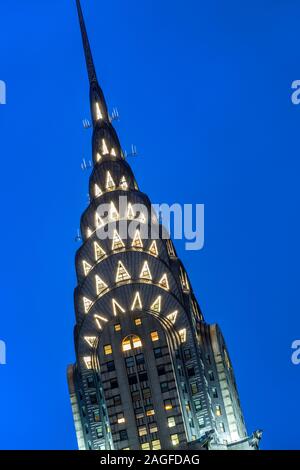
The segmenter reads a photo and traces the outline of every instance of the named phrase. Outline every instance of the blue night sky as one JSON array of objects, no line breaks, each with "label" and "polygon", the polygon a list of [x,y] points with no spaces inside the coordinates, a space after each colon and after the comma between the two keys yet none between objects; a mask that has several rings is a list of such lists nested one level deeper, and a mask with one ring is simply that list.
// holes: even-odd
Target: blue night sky
[{"label": "blue night sky", "polygon": [[[176,241],[177,250],[185,265],[207,322],[219,322],[225,336],[234,366],[248,431],[263,428],[263,449],[299,448],[299,407],[300,367],[291,364],[291,342],[300,337],[299,254],[299,151],[300,107],[291,104],[291,82],[300,78],[299,27],[300,3],[292,0],[221,1],[175,0],[82,0],[99,78],[110,108],[117,107],[122,118],[116,126],[124,149],[137,144],[139,156],[130,160],[141,189],[156,203],[205,203],[205,248],[198,252],[185,251],[183,241]],[[0,43],[0,79],[7,83],[7,106],[0,106],[1,194],[1,291],[0,339],[7,343],[7,366],[0,366],[0,449],[75,449],[76,441],[65,375],[66,365],[74,361],[73,340],[73,290],[76,284],[73,256],[78,246],[74,241],[81,214],[87,204],[88,173],[80,170],[81,159],[91,155],[91,133],[83,129],[81,119],[89,116],[88,85],[74,0],[16,0],[12,2],[0,0],[1,14]]]}]

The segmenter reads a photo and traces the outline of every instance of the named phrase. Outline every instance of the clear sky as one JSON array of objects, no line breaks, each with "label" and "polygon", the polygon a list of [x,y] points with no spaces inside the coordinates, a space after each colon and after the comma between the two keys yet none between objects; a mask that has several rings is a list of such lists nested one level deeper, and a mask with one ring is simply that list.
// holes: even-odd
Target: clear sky
[{"label": "clear sky", "polygon": [[[291,342],[300,338],[299,264],[299,147],[300,107],[290,103],[291,82],[300,78],[299,28],[300,4],[291,0],[211,1],[193,0],[82,0],[98,75],[110,108],[117,106],[121,119],[116,127],[124,148],[137,144],[140,156],[130,161],[140,186],[155,203],[205,203],[205,248],[197,252],[185,252],[183,242],[176,242],[177,249],[188,271],[197,297],[208,322],[218,322],[223,330],[233,362],[248,430],[264,429],[262,448],[299,448],[299,407],[300,367],[291,364]],[[76,442],[65,374],[66,366],[73,361],[73,290],[75,286],[74,255],[78,246],[74,241],[81,214],[87,203],[88,173],[80,171],[81,158],[91,156],[91,133],[83,129],[81,120],[89,116],[88,85],[74,0],[16,0],[12,2],[0,0],[0,79],[7,82],[7,106],[0,106],[1,198],[1,295],[0,338],[7,343],[7,366],[0,366],[0,449],[74,449]]]}]

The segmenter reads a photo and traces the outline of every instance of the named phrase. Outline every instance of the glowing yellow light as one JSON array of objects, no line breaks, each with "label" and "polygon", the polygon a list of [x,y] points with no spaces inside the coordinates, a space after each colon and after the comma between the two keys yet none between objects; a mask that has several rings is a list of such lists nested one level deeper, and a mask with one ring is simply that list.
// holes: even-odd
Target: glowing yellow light
[{"label": "glowing yellow light", "polygon": [[173,408],[171,403],[169,403],[165,405],[165,410],[168,411],[172,409]]},{"label": "glowing yellow light", "polygon": [[159,340],[159,336],[157,331],[153,331],[155,332],[151,332],[151,339],[154,343],[155,342]]},{"label": "glowing yellow light", "polygon": [[161,309],[161,296],[158,296],[156,300],[153,303],[150,308],[154,311],[160,313]]},{"label": "glowing yellow light", "polygon": [[101,112],[100,108],[99,103],[96,103],[95,107],[96,109],[96,119],[99,120],[103,118]]},{"label": "glowing yellow light", "polygon": [[170,256],[175,257],[175,253],[172,242],[170,241],[172,240],[167,240],[167,248],[169,255]]},{"label": "glowing yellow light", "polygon": [[133,341],[133,348],[136,348],[134,349],[141,347],[142,347],[142,343],[140,338],[136,336],[133,336],[132,343]]},{"label": "glowing yellow light", "polygon": [[96,197],[98,197],[102,195],[102,192],[100,188],[97,184],[95,184],[94,189],[95,198]]},{"label": "glowing yellow light", "polygon": [[133,240],[132,245],[132,247],[139,248],[143,248],[143,244],[141,238],[140,231],[138,230],[136,230]]},{"label": "glowing yellow light", "polygon": [[179,443],[179,439],[178,434],[175,434],[171,435],[171,441],[173,446],[177,446]]},{"label": "glowing yellow light", "polygon": [[97,338],[95,337],[97,336],[84,336],[84,340],[88,343],[90,347],[93,347]]},{"label": "glowing yellow light", "polygon": [[87,233],[86,231],[87,237],[88,239],[92,234],[93,233],[91,229],[89,228],[87,228]]},{"label": "glowing yellow light", "polygon": [[131,308],[131,312],[132,311],[136,309],[143,309],[142,304],[139,292],[138,291],[135,295]]},{"label": "glowing yellow light", "polygon": [[128,188],[128,186],[125,176],[123,176],[120,181],[120,186],[123,190],[127,190]]},{"label": "glowing yellow light", "polygon": [[186,342],[186,337],[187,335],[186,328],[179,330],[179,332],[178,332],[180,336],[181,342],[182,343]]},{"label": "glowing yellow light", "polygon": [[90,264],[83,260],[83,262],[82,260],[83,266],[84,274],[87,275],[91,269],[93,267]]},{"label": "glowing yellow light", "polygon": [[122,349],[124,352],[130,350],[131,350],[131,344],[130,339],[124,339],[122,343]]},{"label": "glowing yellow light", "polygon": [[111,200],[110,207],[110,215],[109,213],[110,219],[117,220],[119,219],[119,214],[116,208],[114,203]]},{"label": "glowing yellow light", "polygon": [[106,180],[106,190],[111,191],[115,190],[116,186],[114,181],[109,171],[107,171]]},{"label": "glowing yellow light", "polygon": [[155,415],[155,413],[154,409],[150,409],[152,410],[148,410],[146,413],[147,416],[151,416]]},{"label": "glowing yellow light", "polygon": [[102,154],[105,155],[109,154],[108,147],[107,147],[105,139],[102,139]]},{"label": "glowing yellow light", "polygon": [[111,156],[116,156],[116,152],[114,148],[112,148],[111,151]]},{"label": "glowing yellow light", "polygon": [[114,299],[112,299],[112,304],[114,316],[117,316],[119,310],[121,313],[125,313],[125,309]]},{"label": "glowing yellow light", "polygon": [[151,245],[149,249],[149,251],[152,255],[157,256],[158,256],[158,251],[156,241],[154,240]]},{"label": "glowing yellow light", "polygon": [[142,320],[140,318],[136,318],[138,319],[135,319],[135,324],[136,326],[140,326],[142,324]]},{"label": "glowing yellow light", "polygon": [[112,246],[112,249],[113,251],[119,249],[124,248],[124,243],[120,237],[117,231],[118,230],[114,230]]},{"label": "glowing yellow light", "polygon": [[174,324],[175,324],[178,312],[178,310],[175,311],[167,315],[167,318]]},{"label": "glowing yellow light", "polygon": [[96,157],[96,161],[99,162],[102,158],[101,154],[98,152],[97,151]]},{"label": "glowing yellow light", "polygon": [[127,214],[127,218],[130,219],[134,219],[135,215],[134,211],[133,210],[132,204],[130,202],[128,205]]},{"label": "glowing yellow light", "polygon": [[118,264],[117,272],[116,277],[116,283],[122,281],[130,279],[131,277],[125,267],[121,261],[119,261]]},{"label": "glowing yellow light", "polygon": [[108,287],[106,283],[97,275],[95,277],[96,291],[98,296],[99,295]]},{"label": "glowing yellow light", "polygon": [[121,331],[121,326],[119,323],[114,326],[115,331],[118,331],[116,332]]},{"label": "glowing yellow light", "polygon": [[95,223],[96,229],[100,228],[105,225],[104,224],[104,223],[102,219],[97,213],[96,211],[95,216]]},{"label": "glowing yellow light", "polygon": [[111,355],[112,353],[112,347],[109,343],[108,345],[105,345],[104,348],[104,354],[107,355]]},{"label": "glowing yellow light", "polygon": [[165,273],[162,277],[159,282],[159,285],[166,289],[167,290],[169,290],[169,284],[167,274]]},{"label": "glowing yellow light", "polygon": [[101,322],[103,321],[104,322],[108,322],[108,319],[98,314],[94,314],[94,318],[99,329],[100,330],[102,330],[102,326]]},{"label": "glowing yellow light", "polygon": [[91,356],[85,356],[87,357],[83,357],[83,358],[86,368],[90,370],[91,368],[92,370],[92,361]]},{"label": "glowing yellow light", "polygon": [[120,417],[120,419],[119,417],[117,421],[118,423],[119,424],[125,423],[125,418],[124,417]]},{"label": "glowing yellow light", "polygon": [[95,260],[97,261],[106,255],[106,253],[105,252],[97,242],[94,242],[94,248]]},{"label": "glowing yellow light", "polygon": [[83,297],[84,310],[86,314],[87,313],[89,309],[93,302],[89,299],[87,297]]},{"label": "glowing yellow light", "polygon": [[140,275],[140,277],[141,279],[152,280],[152,277],[149,266],[147,261],[145,261],[142,268]]}]

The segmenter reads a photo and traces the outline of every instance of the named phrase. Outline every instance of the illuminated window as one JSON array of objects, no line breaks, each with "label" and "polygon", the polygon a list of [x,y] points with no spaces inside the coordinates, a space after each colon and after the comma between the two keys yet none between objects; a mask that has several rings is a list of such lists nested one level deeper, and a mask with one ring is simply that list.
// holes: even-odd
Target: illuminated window
[{"label": "illuminated window", "polygon": [[155,413],[154,409],[151,409],[147,411],[146,414],[148,417],[151,416],[155,415]]},{"label": "illuminated window", "polygon": [[167,276],[167,274],[164,274],[160,280],[159,283],[160,286],[168,290],[169,290],[169,284]]},{"label": "illuminated window", "polygon": [[120,424],[121,424],[125,423],[125,418],[123,413],[118,413],[117,416],[117,423]]},{"label": "illuminated window", "polygon": [[97,152],[96,157],[96,161],[99,162],[102,158],[102,157],[99,152]]},{"label": "illuminated window", "polygon": [[96,197],[98,197],[102,195],[102,192],[100,188],[97,184],[95,184],[94,189],[95,198]]},{"label": "illuminated window", "polygon": [[224,351],[224,356],[226,365],[228,369],[231,369],[231,365],[229,357],[227,352],[225,348],[223,351]]},{"label": "illuminated window", "polygon": [[189,291],[189,284],[188,282],[186,273],[184,272],[183,271],[182,267],[180,267],[180,277],[181,283],[183,290],[188,291]]},{"label": "illuminated window", "polygon": [[111,344],[104,345],[104,349],[103,347],[104,353],[106,355],[111,355],[112,353],[112,348]]},{"label": "illuminated window", "polygon": [[142,444],[141,445],[141,449],[144,450],[150,450],[150,444],[148,443],[144,443]]},{"label": "illuminated window", "polygon": [[159,336],[157,331],[153,331],[155,332],[151,332],[151,340],[154,342],[159,340]]},{"label": "illuminated window", "polygon": [[146,219],[147,221],[146,217],[143,212],[140,212],[140,214],[138,218],[138,220],[142,223],[146,223]]},{"label": "illuminated window", "polygon": [[103,118],[103,116],[102,116],[100,108],[99,103],[96,102],[95,106],[96,114],[96,119],[99,120]]},{"label": "illuminated window", "polygon": [[157,256],[158,256],[158,251],[156,241],[154,240],[151,245],[149,249],[149,251],[152,255]]},{"label": "illuminated window", "polygon": [[175,324],[178,313],[178,311],[177,310],[167,315],[167,318],[174,324]]},{"label": "illuminated window", "polygon": [[197,394],[199,390],[198,387],[198,386],[196,382],[192,382],[190,385],[192,394],[193,395]]},{"label": "illuminated window", "polygon": [[140,278],[143,279],[148,280],[152,280],[152,276],[150,271],[149,266],[147,261],[145,261],[142,268],[140,275]]},{"label": "illuminated window", "polygon": [[140,437],[147,435],[147,430],[146,426],[141,426],[139,427],[138,428],[138,433]]},{"label": "illuminated window", "polygon": [[115,190],[116,186],[112,177],[109,171],[107,171],[106,180],[106,190],[110,191]]},{"label": "illuminated window", "polygon": [[140,231],[138,230],[136,230],[133,240],[132,245],[132,247],[139,248],[143,248],[143,244],[141,238]]},{"label": "illuminated window", "polygon": [[107,146],[106,143],[105,139],[102,139],[102,155],[106,155],[109,154],[109,151]]},{"label": "illuminated window", "polygon": [[132,349],[136,349],[142,347],[142,343],[140,338],[138,336],[134,335],[130,335],[130,336],[125,337],[122,342],[122,351],[124,352]]},{"label": "illuminated window", "polygon": [[142,320],[140,318],[136,318],[138,319],[135,319],[135,324],[136,326],[140,326],[142,324]]},{"label": "illuminated window", "polygon": [[84,337],[85,341],[89,344],[89,346],[93,347],[95,343],[96,339],[96,337],[94,336],[88,337],[90,336],[86,336]]},{"label": "illuminated window", "polygon": [[123,176],[120,181],[120,186],[123,190],[127,190],[128,188],[128,186],[125,176]]},{"label": "illuminated window", "polygon": [[102,322],[108,322],[108,319],[98,314],[94,314],[94,318],[96,322],[97,326],[99,330],[102,330]]},{"label": "illuminated window", "polygon": [[172,240],[167,240],[166,245],[167,243],[167,249],[169,256],[171,256],[175,257],[175,253],[172,242],[170,241]]},{"label": "illuminated window", "polygon": [[85,297],[83,297],[84,310],[86,314],[87,313],[89,309],[93,302],[89,299]]},{"label": "illuminated window", "polygon": [[103,250],[97,242],[94,242],[94,248],[95,260],[97,261],[106,255],[105,251]]},{"label": "illuminated window", "polygon": [[175,434],[171,435],[171,441],[173,446],[177,446],[179,443],[179,439],[178,434]]},{"label": "illuminated window", "polygon": [[116,283],[118,283],[118,282],[130,279],[130,276],[128,272],[121,261],[119,261],[118,264],[117,272],[116,277]]},{"label": "illuminated window", "polygon": [[200,399],[198,399],[194,400],[194,402],[195,408],[197,412],[202,410],[202,407],[203,409],[202,403]]},{"label": "illuminated window", "polygon": [[83,268],[85,276],[86,275],[88,274],[92,267],[90,264],[85,261],[81,262],[83,263]]},{"label": "illuminated window", "polygon": [[119,214],[116,208],[114,203],[112,201],[110,204],[109,218],[112,220],[118,220],[119,218]]},{"label": "illuminated window", "polygon": [[176,426],[175,417],[168,417],[168,427],[171,428]]},{"label": "illuminated window", "polygon": [[118,230],[114,230],[112,246],[112,249],[113,251],[119,249],[124,248],[124,243],[120,237],[117,231]]},{"label": "illuminated window", "polygon": [[125,311],[123,307],[114,299],[112,299],[112,304],[114,315],[115,316],[117,316],[119,310],[121,313],[125,313]]},{"label": "illuminated window", "polygon": [[224,423],[221,422],[219,423],[220,431],[224,433],[225,432],[225,428]]},{"label": "illuminated window", "polygon": [[220,405],[216,405],[215,410],[216,410],[215,412],[216,416],[221,416],[222,414],[221,406]]},{"label": "illuminated window", "polygon": [[165,400],[164,403],[164,407],[166,411],[172,410],[173,408],[172,402],[169,400]]},{"label": "illuminated window", "polygon": [[88,239],[92,234],[93,233],[91,229],[89,228],[87,228],[86,235]]},{"label": "illuminated window", "polygon": [[138,291],[135,295],[131,308],[131,312],[132,311],[136,309],[142,309],[142,304],[139,292]]},{"label": "illuminated window", "polygon": [[115,156],[116,158],[116,152],[114,148],[111,149],[111,154],[110,152],[111,156]]},{"label": "illuminated window", "polygon": [[86,368],[90,370],[91,368],[92,370],[92,360],[90,356],[85,356],[87,357],[83,357],[83,358]]},{"label": "illuminated window", "polygon": [[177,333],[179,333],[181,342],[182,343],[186,342],[186,338],[187,332],[186,334],[186,329],[182,329]]},{"label": "illuminated window", "polygon": [[158,440],[153,440],[152,443],[152,449],[155,450],[160,450],[161,448],[160,440],[156,439]]},{"label": "illuminated window", "polygon": [[102,219],[98,214],[96,211],[95,216],[95,224],[96,228],[100,228],[100,227],[104,226],[104,223]]},{"label": "illuminated window", "polygon": [[97,295],[99,295],[108,287],[106,283],[97,275],[95,277],[96,289]]},{"label": "illuminated window", "polygon": [[151,434],[158,432],[158,428],[156,423],[151,423],[149,426],[149,430]]},{"label": "illuminated window", "polygon": [[135,214],[133,210],[132,204],[130,202],[128,205],[127,214],[127,218],[129,219],[133,219],[135,218]]},{"label": "illuminated window", "polygon": [[161,296],[158,296],[156,300],[153,303],[150,308],[154,311],[160,313],[161,309]]},{"label": "illuminated window", "polygon": [[119,324],[115,324],[114,327],[114,329],[116,332],[121,331],[121,325]]}]

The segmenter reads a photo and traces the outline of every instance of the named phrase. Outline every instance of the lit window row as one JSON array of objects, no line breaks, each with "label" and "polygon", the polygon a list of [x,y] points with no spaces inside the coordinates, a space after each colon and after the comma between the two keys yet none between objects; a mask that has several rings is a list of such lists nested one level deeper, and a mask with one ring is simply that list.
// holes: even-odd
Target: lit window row
[{"label": "lit window row", "polygon": [[[96,159],[98,163],[102,158],[103,156],[110,155],[115,157],[117,156],[115,148],[113,146],[109,151],[106,140],[103,138],[102,137],[99,150],[96,155]],[[100,119],[100,114],[99,117]],[[100,112],[100,109],[99,110]]]},{"label": "lit window row", "polygon": [[[128,190],[128,184],[125,176],[122,176],[120,180],[118,185],[116,184],[109,171],[107,171],[106,178],[105,191],[114,191],[117,189],[121,189],[125,191]],[[96,198],[102,195],[104,191],[103,192],[101,188],[98,184],[94,184],[94,195]]]},{"label": "lit window row", "polygon": [[95,226],[97,230],[103,227],[111,221],[115,221],[123,219],[134,220],[141,223],[145,224],[147,220],[145,214],[139,210],[137,214],[133,211],[133,207],[130,203],[128,204],[126,214],[120,216],[113,201],[111,201],[109,206],[109,210],[107,212],[108,215],[103,218],[99,216],[97,212],[95,214]]}]

